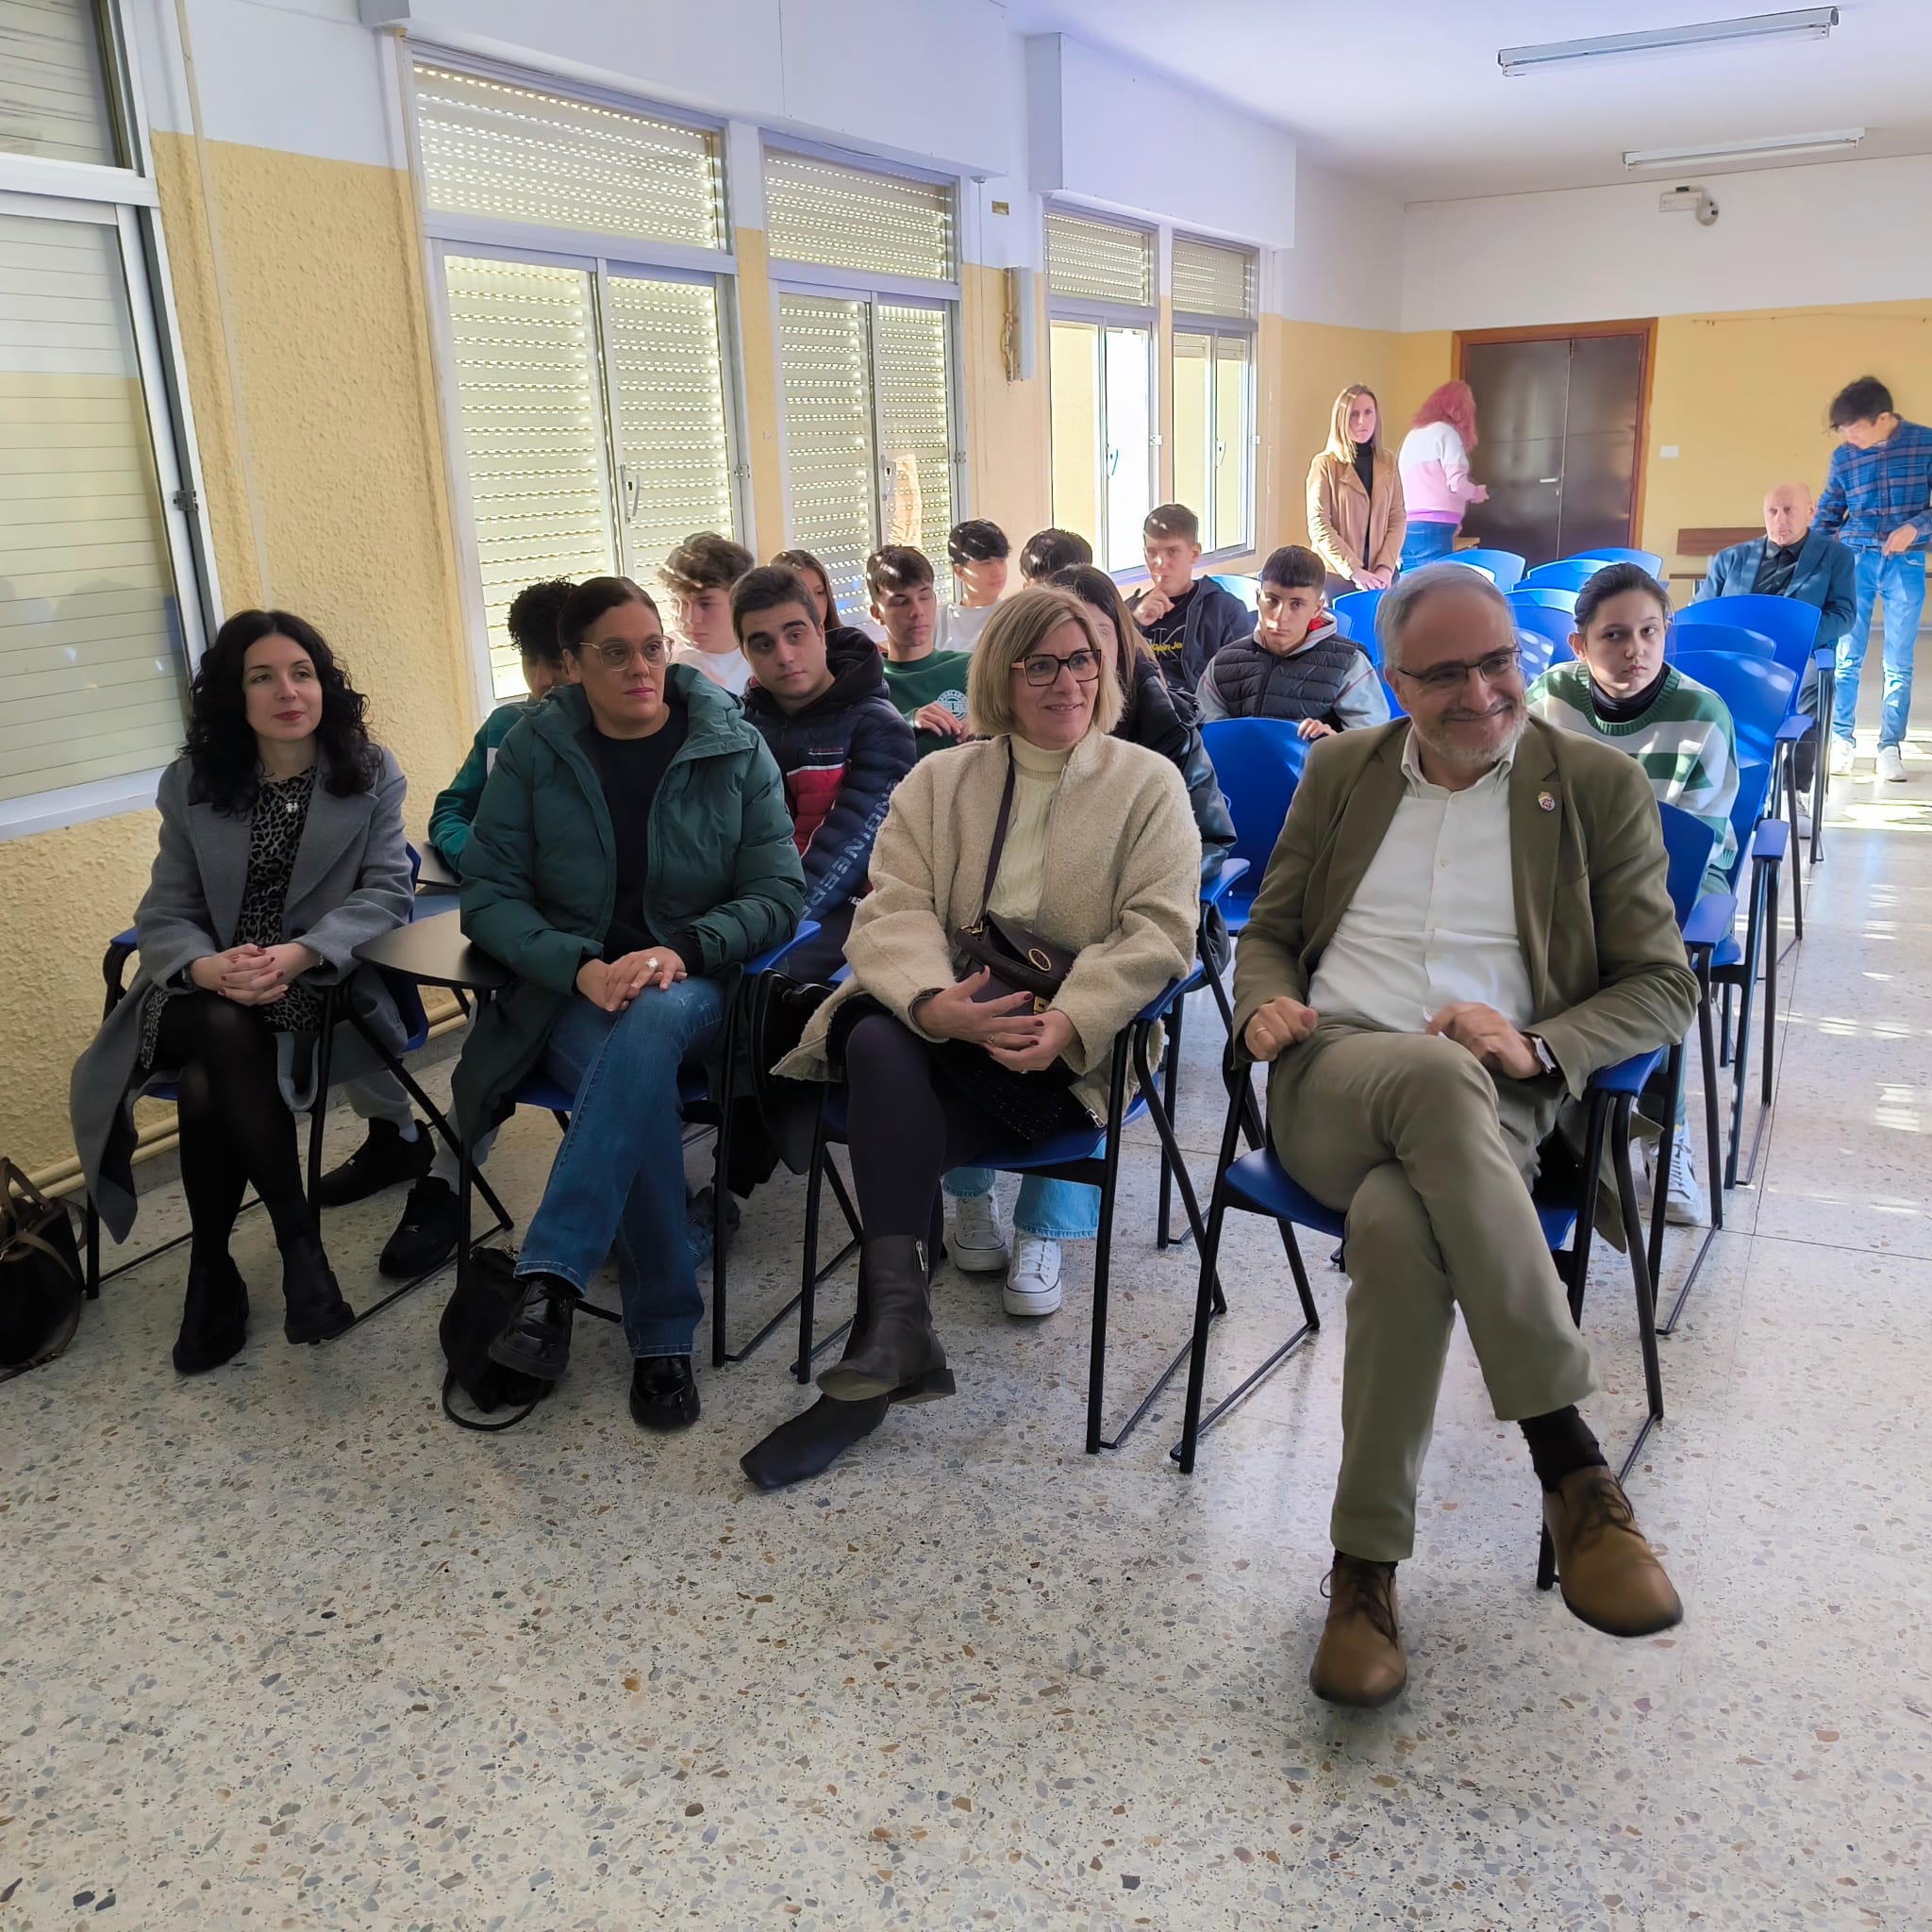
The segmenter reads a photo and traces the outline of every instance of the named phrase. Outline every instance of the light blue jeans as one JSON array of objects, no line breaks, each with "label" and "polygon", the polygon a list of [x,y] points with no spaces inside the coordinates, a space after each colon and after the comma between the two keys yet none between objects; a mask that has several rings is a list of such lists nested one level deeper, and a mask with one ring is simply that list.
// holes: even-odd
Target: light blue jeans
[{"label": "light blue jeans", "polygon": [[1453,553],[1459,525],[1446,523],[1410,521],[1407,525],[1400,558],[1400,565],[1403,570],[1415,569],[1450,557]]},{"label": "light blue jeans", "polygon": [[[1094,1239],[1098,1233],[1101,1191],[1094,1187],[1027,1174],[1023,1176],[1014,1216],[1014,1230],[1023,1236],[1054,1241]],[[994,1172],[985,1168],[958,1168],[943,1176],[943,1192],[956,1200],[991,1195],[994,1186]]]},{"label": "light blue jeans", "polygon": [[690,1355],[704,1307],[689,1243],[677,1077],[681,1066],[703,1055],[722,1025],[723,1001],[717,982],[691,976],[665,990],[648,990],[622,1013],[607,1012],[580,994],[573,996],[545,1043],[544,1072],[575,1094],[569,1125],[517,1264],[519,1277],[541,1271],[584,1291],[615,1243],[625,1332],[634,1357]]},{"label": "light blue jeans", "polygon": [[1899,746],[1906,736],[1912,690],[1914,647],[1925,596],[1926,554],[1920,550],[1886,558],[1877,550],[1860,550],[1856,557],[1856,612],[1850,630],[1838,641],[1833,734],[1848,744],[1854,741],[1859,680],[1875,608],[1882,604],[1884,695],[1878,747]]}]

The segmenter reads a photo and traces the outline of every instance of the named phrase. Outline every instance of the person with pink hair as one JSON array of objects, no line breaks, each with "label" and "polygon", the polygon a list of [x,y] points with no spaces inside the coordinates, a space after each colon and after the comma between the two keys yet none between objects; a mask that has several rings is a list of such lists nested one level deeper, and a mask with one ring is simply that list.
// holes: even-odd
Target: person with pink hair
[{"label": "person with pink hair", "polygon": [[1487,487],[1470,480],[1469,453],[1477,445],[1474,397],[1467,382],[1455,380],[1441,384],[1423,403],[1402,445],[1398,460],[1408,520],[1401,556],[1402,569],[1412,569],[1451,556],[1466,508],[1487,500]]}]

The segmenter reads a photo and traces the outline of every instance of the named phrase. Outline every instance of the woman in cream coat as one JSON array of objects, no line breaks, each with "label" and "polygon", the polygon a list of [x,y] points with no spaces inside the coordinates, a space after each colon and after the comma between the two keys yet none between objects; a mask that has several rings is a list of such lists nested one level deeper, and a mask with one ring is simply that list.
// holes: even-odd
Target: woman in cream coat
[{"label": "woman in cream coat", "polygon": [[[752,1479],[771,1488],[814,1474],[879,1422],[892,1400],[929,1400],[955,1391],[930,1312],[927,1283],[939,1245],[941,1177],[952,1168],[979,1165],[1024,1134],[1037,1141],[1104,1118],[1113,1041],[1135,1013],[1191,965],[1198,912],[1200,845],[1183,778],[1168,758],[1108,735],[1123,704],[1117,676],[1081,601],[1061,590],[1032,589],[998,608],[974,657],[968,700],[979,740],[924,760],[899,786],[874,849],[871,893],[860,903],[845,950],[852,979],[816,1015],[780,1074],[808,1080],[845,1080],[850,1157],[863,1226],[859,1312],[844,1359],[819,1378],[825,1397],[743,1458]],[[1004,795],[1012,794],[989,908],[1076,955],[1057,998],[1038,1013],[1027,995],[987,999],[984,974],[965,975],[953,935],[979,921]]]}]

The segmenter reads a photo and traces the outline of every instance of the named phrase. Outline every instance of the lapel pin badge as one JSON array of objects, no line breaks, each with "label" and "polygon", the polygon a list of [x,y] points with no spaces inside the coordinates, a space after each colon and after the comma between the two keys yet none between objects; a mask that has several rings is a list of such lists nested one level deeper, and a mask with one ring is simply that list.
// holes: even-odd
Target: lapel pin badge
[{"label": "lapel pin badge", "polygon": [[1556,800],[1553,794],[1546,790],[1539,792],[1537,801],[1540,808],[1546,813],[1556,810]]}]

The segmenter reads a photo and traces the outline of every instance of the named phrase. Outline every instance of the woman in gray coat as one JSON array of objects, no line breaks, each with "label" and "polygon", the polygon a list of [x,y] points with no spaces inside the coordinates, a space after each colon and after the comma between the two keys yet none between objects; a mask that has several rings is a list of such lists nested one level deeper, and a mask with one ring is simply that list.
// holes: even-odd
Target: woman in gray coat
[{"label": "woman in gray coat", "polygon": [[[163,1080],[176,1087],[181,1170],[193,1237],[175,1368],[192,1374],[229,1359],[244,1343],[249,1302],[227,1243],[246,1186],[253,1185],[270,1214],[282,1261],[288,1341],[320,1342],[355,1321],[329,1268],[302,1180],[292,1112],[312,1103],[321,987],[347,981],[349,1001],[393,1049],[406,1030],[377,974],[356,968],[354,948],[409,919],[413,891],[400,811],[406,784],[394,758],[367,737],[364,706],[314,627],[289,613],[253,610],[229,618],[197,669],[186,750],[158,785],[159,845],[149,888],[136,914],[140,972],[74,1070],[70,1107],[89,1193],[117,1240],[134,1222],[132,1100]],[[392,1079],[357,1081],[377,1065],[365,1041],[343,1027],[331,1063],[367,1112],[406,1104]]]}]

